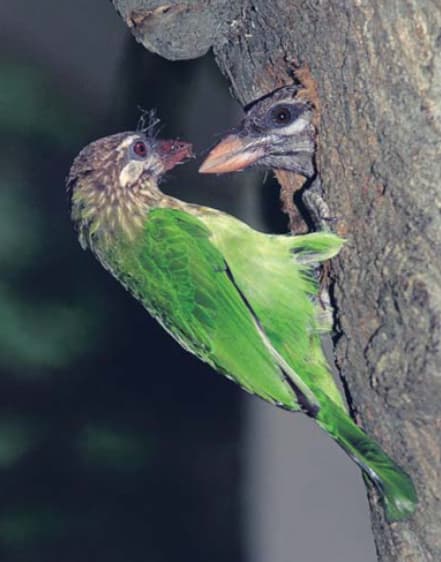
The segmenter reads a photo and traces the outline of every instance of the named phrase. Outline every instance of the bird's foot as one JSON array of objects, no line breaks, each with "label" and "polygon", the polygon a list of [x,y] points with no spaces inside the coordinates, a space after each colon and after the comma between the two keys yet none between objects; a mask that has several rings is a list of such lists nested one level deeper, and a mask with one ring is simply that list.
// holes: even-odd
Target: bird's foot
[{"label": "bird's foot", "polygon": [[332,215],[328,205],[324,199],[324,193],[322,183],[319,175],[317,174],[311,181],[311,182],[305,189],[302,194],[302,200],[316,228],[321,231],[331,231],[331,226],[339,221],[338,217]]}]

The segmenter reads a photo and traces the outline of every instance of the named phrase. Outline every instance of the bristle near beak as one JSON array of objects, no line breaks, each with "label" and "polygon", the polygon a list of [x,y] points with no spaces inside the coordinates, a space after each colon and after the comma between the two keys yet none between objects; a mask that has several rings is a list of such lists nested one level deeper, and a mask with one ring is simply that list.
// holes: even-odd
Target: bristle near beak
[{"label": "bristle near beak", "polygon": [[199,168],[199,173],[214,174],[221,174],[229,172],[240,171],[250,166],[259,160],[265,153],[262,146],[256,146],[235,134],[230,134],[212,149],[207,157]]}]

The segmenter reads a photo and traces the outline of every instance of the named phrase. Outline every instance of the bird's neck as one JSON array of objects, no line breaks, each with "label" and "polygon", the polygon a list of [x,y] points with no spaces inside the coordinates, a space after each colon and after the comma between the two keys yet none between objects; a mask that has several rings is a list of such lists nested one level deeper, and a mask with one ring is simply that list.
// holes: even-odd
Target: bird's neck
[{"label": "bird's neck", "polygon": [[142,233],[146,218],[150,210],[161,205],[161,203],[166,196],[162,193],[153,179],[149,178],[130,187],[115,187],[99,186],[95,183],[88,185],[83,184],[72,196],[72,218],[77,226],[80,242],[84,249],[88,247],[94,251],[110,248],[119,242],[130,243],[134,242]]}]

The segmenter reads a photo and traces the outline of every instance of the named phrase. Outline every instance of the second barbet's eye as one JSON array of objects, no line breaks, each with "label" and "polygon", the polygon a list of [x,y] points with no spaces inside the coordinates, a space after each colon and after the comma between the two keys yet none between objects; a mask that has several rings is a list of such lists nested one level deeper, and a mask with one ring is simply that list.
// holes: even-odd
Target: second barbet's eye
[{"label": "second barbet's eye", "polygon": [[293,116],[291,111],[289,107],[285,106],[280,106],[273,109],[271,113],[271,118],[274,124],[278,126],[282,126],[290,124],[293,120]]},{"label": "second barbet's eye", "polygon": [[147,148],[145,143],[141,141],[137,141],[133,146],[133,150],[136,155],[140,157],[145,157],[147,154]]}]

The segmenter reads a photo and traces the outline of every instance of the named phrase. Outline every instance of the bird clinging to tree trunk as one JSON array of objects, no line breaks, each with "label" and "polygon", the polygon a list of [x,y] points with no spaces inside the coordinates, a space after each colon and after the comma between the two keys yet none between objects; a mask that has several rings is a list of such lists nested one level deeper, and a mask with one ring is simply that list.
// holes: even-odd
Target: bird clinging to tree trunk
[{"label": "bird clinging to tree trunk", "polygon": [[412,513],[416,500],[412,481],[349,417],[322,352],[319,333],[326,329],[317,300],[318,290],[313,273],[314,265],[337,254],[344,241],[332,233],[316,233],[297,237],[268,235],[255,231],[242,222],[220,211],[183,202],[161,192],[157,185],[164,173],[188,157],[191,152],[189,143],[159,140],[148,130],[116,134],[93,142],[81,151],[73,163],[66,183],[71,196],[72,216],[82,246],[91,250],[104,267],[112,273],[182,346],[251,393],[287,410],[304,412],[315,420],[353,459],[377,486],[383,498],[387,515],[390,520],[402,519]]}]

